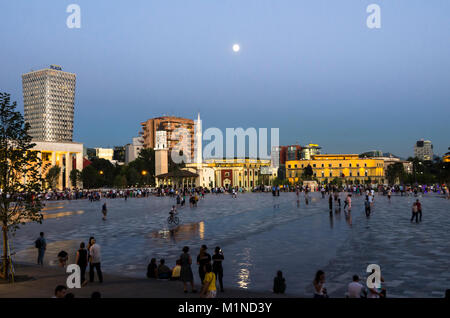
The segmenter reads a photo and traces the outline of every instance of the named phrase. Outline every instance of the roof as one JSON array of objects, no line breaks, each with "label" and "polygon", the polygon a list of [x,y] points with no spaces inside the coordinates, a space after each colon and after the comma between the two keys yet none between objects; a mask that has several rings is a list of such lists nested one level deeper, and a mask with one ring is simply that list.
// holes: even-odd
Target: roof
[{"label": "roof", "polygon": [[196,177],[200,176],[198,174],[191,172],[187,170],[175,170],[177,171],[173,171],[163,174],[158,175],[155,177],[160,178],[181,178]]}]

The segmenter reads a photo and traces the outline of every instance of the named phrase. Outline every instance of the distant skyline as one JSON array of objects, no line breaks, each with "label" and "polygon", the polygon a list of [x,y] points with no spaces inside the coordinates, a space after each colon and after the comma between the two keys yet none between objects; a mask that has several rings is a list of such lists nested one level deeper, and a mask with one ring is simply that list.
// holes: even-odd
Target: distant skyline
[{"label": "distant skyline", "polygon": [[[2,2],[0,8],[4,14],[0,22],[0,32],[4,49],[0,51],[0,91],[9,93],[23,111],[21,74],[56,64],[61,65],[63,70],[77,74],[75,104],[74,141],[81,142],[87,147],[110,147],[128,144],[140,132],[140,123],[150,118],[169,115],[195,119],[198,111],[202,114],[203,128],[280,128],[280,145],[318,143],[325,153],[360,153],[372,150],[383,150],[405,158],[413,155],[415,142],[423,138],[433,141],[435,155],[444,155],[450,145],[448,130],[450,114],[450,24],[448,18],[449,0],[436,0],[430,3],[419,0],[382,1],[268,0],[203,0],[107,1],[49,0]],[[381,6],[382,28],[376,30],[368,29],[365,22],[368,15],[365,8],[373,2]],[[73,2],[81,7],[81,29],[68,29],[66,8]]]}]

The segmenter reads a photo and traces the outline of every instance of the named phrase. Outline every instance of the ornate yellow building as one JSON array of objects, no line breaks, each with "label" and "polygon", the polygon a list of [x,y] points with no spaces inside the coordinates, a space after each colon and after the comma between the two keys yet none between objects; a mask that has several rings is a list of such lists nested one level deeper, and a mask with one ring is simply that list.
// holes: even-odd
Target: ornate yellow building
[{"label": "ornate yellow building", "polygon": [[384,160],[375,158],[359,158],[359,154],[324,154],[320,155],[312,155],[312,160],[300,160],[286,161],[286,176],[290,183],[295,183],[300,181],[305,168],[310,164],[313,172],[313,177],[320,182],[330,182],[336,178],[342,178],[345,182],[364,183],[370,178],[371,182],[383,183],[385,175],[384,172]]}]

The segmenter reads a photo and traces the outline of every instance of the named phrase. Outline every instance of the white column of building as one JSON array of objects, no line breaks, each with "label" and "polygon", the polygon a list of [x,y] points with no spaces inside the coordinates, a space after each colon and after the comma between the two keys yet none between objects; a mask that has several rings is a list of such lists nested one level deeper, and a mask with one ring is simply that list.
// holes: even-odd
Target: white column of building
[{"label": "white column of building", "polygon": [[[83,168],[83,157],[81,152],[77,152],[75,156],[76,160],[76,169],[80,171],[81,172]],[[80,181],[78,181],[77,187],[80,188],[82,187],[82,182]]]},{"label": "white column of building", "polygon": [[66,183],[66,187],[71,189],[72,187],[72,186],[70,178],[70,174],[72,170],[72,156],[70,152],[66,152],[65,154],[66,158],[66,177],[65,175]]}]

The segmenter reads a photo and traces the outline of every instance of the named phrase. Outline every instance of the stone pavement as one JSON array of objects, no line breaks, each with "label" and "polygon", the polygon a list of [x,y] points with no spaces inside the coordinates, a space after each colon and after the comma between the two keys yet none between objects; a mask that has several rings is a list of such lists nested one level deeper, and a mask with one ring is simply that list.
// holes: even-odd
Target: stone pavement
[{"label": "stone pavement", "polygon": [[[94,291],[100,292],[103,298],[200,298],[199,293],[183,293],[183,283],[174,281],[147,279],[141,279],[117,276],[104,273],[104,282],[102,283],[95,281],[79,289],[71,289],[67,292],[72,292],[76,298],[89,298]],[[0,283],[0,298],[51,298],[54,294],[54,290],[57,285],[65,285],[67,276],[64,268],[58,267],[41,267],[36,265],[26,264],[16,265],[16,275],[21,277],[25,276],[32,277],[32,279],[11,284]],[[277,297],[276,295],[268,293],[251,292],[239,289],[226,289],[224,293],[218,293],[218,298],[258,298]],[[198,291],[200,291],[200,286],[196,285]]]}]

